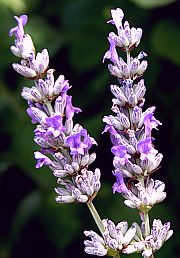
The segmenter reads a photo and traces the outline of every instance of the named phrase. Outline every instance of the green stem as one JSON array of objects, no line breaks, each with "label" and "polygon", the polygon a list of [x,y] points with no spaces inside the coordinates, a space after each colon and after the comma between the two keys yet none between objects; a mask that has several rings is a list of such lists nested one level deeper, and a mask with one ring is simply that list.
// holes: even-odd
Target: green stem
[{"label": "green stem", "polygon": [[149,216],[148,212],[145,212],[144,215],[145,230],[145,235],[146,237],[149,236],[150,232],[149,218]]},{"label": "green stem", "polygon": [[112,257],[115,258],[120,258],[119,252],[118,252]]},{"label": "green stem", "polygon": [[[149,236],[150,232],[149,216],[148,212],[149,211],[144,208],[144,211],[142,211],[143,215],[143,219],[145,226],[145,237]],[[141,182],[142,186],[145,187],[144,177],[140,177],[139,176],[138,181]]]},{"label": "green stem", "polygon": [[127,64],[129,68],[130,66],[130,51],[127,50],[126,52],[127,60]]},{"label": "green stem", "polygon": [[92,202],[88,203],[87,204],[87,205],[96,223],[96,224],[100,231],[103,236],[104,231],[104,227],[101,219],[95,207]]},{"label": "green stem", "polygon": [[[104,230],[105,232],[104,226],[100,217],[95,207],[92,202],[88,203],[87,204],[87,205],[96,223],[96,224],[100,231],[103,237]],[[120,258],[119,252],[114,253],[116,252],[114,252],[113,256],[111,253],[110,257],[111,256],[114,258]]]}]

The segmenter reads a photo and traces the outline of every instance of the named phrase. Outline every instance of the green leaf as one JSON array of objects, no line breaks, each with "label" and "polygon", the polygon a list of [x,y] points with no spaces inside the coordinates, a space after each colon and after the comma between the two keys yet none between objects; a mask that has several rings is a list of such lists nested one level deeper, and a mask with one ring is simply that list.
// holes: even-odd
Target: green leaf
[{"label": "green leaf", "polygon": [[179,25],[174,22],[170,20],[163,20],[158,23],[152,32],[151,44],[153,49],[155,53],[159,54],[160,56],[168,59],[177,65],[180,65],[180,53],[179,48],[180,44],[180,40]]},{"label": "green leaf", "polygon": [[139,6],[143,8],[157,8],[163,6],[168,5],[176,1],[177,0],[129,0],[133,2]]}]

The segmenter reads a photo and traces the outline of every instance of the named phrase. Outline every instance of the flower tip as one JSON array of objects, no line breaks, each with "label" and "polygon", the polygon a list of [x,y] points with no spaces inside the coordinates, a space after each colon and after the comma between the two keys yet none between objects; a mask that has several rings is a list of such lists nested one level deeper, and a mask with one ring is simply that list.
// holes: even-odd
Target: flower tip
[{"label": "flower tip", "polygon": [[21,22],[23,26],[26,25],[26,24],[28,20],[28,16],[25,14],[20,15],[18,18],[18,16],[14,16],[14,18],[18,23]]}]

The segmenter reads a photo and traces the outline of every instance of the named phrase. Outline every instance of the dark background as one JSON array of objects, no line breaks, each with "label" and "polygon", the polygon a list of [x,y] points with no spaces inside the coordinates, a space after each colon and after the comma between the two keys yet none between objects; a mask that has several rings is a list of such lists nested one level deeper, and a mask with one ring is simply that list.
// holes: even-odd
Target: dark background
[{"label": "dark background", "polygon": [[[106,63],[102,65],[102,58],[109,45],[106,38],[109,32],[114,30],[113,26],[105,22],[110,19],[110,9],[119,7],[124,10],[125,18],[129,21],[131,26],[143,28],[143,37],[138,50],[143,50],[148,53],[148,69],[144,76],[147,89],[145,108],[153,105],[157,106],[155,117],[163,123],[154,134],[156,147],[164,156],[161,169],[153,175],[153,179],[159,179],[166,183],[167,197],[164,202],[156,205],[150,213],[151,220],[159,217],[163,222],[170,221],[174,232],[173,236],[154,257],[180,257],[179,208],[180,181],[179,161],[180,125],[179,121],[180,111],[180,87],[179,82],[180,50],[179,16],[180,8],[179,1],[118,0],[55,0],[51,1],[35,0],[28,1],[18,0],[0,1],[0,117],[1,121],[0,140],[0,258],[49,258],[90,257],[83,252],[84,230],[94,229],[98,232],[95,225],[85,204],[60,205],[54,201],[55,195],[56,180],[48,169],[44,168],[36,171],[33,152],[39,148],[33,143],[33,126],[25,111],[27,106],[26,102],[21,98],[20,93],[23,86],[32,86],[33,82],[27,81],[13,71],[11,64],[20,61],[9,51],[14,39],[8,37],[9,28],[16,26],[13,16],[27,13],[29,17],[29,22],[25,29],[32,37],[37,50],[48,49],[50,54],[50,67],[56,69],[55,78],[63,73],[73,86],[69,93],[73,95],[73,105],[82,108],[83,112],[76,116],[76,122],[81,123],[98,142],[96,162],[89,168],[100,167],[102,174],[102,187],[94,203],[102,218],[110,218],[116,223],[123,220],[129,220],[129,225],[134,221],[140,222],[136,211],[124,206],[122,197],[118,194],[113,195],[111,188],[114,181],[112,174],[112,155],[110,151],[111,146],[108,134],[101,135],[103,129],[102,116],[110,114],[111,100],[112,96],[108,85],[118,82],[109,74]],[[133,255],[130,257],[139,257],[139,255]],[[138,51],[133,51],[135,56]]]}]

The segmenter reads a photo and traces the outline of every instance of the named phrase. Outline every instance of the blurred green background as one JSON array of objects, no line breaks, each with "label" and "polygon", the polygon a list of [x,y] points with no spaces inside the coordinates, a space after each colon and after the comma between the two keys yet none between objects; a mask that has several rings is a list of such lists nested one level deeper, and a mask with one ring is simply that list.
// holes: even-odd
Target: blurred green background
[{"label": "blurred green background", "polygon": [[[23,86],[32,84],[15,73],[10,64],[19,60],[11,54],[9,49],[14,40],[8,36],[9,29],[15,26],[13,15],[28,14],[29,20],[26,30],[33,38],[37,50],[40,51],[44,48],[48,48],[50,55],[50,67],[56,69],[55,76],[63,73],[73,86],[70,92],[73,96],[73,105],[82,108],[83,112],[76,117],[76,121],[82,124],[97,141],[99,145],[95,150],[98,158],[91,168],[99,167],[102,172],[102,187],[98,196],[95,200],[95,204],[102,218],[110,218],[115,222],[128,219],[129,223],[140,220],[135,210],[124,207],[122,197],[118,194],[113,195],[111,189],[114,179],[112,175],[112,155],[110,151],[111,144],[107,134],[101,135],[103,129],[102,116],[110,114],[111,100],[112,96],[109,89],[109,85],[117,82],[109,74],[107,64],[102,64],[102,57],[109,46],[107,40],[108,33],[114,29],[112,25],[107,25],[106,21],[110,19],[110,9],[119,7],[124,10],[126,19],[130,22],[131,26],[143,28],[143,37],[138,50],[143,50],[148,53],[149,66],[144,76],[147,88],[145,108],[153,105],[157,106],[156,117],[163,123],[159,131],[154,132],[155,146],[164,156],[161,169],[153,175],[153,179],[160,179],[166,183],[167,197],[164,202],[154,207],[150,213],[151,219],[160,218],[163,222],[171,220],[174,235],[154,257],[180,257],[180,239],[179,226],[180,206],[179,201],[180,189],[179,185],[180,177],[179,169],[180,123],[180,87],[179,83],[180,49],[179,17],[180,7],[179,1],[167,0],[56,0],[49,1],[45,0],[0,0],[0,115],[1,119],[0,142],[0,258],[48,258],[91,257],[83,252],[84,230],[92,229],[97,230],[86,206],[77,204],[67,205],[57,204],[54,200],[55,194],[53,189],[56,185],[56,181],[49,170],[45,168],[36,171],[33,152],[39,148],[33,143],[33,132],[34,128],[26,114],[27,103],[21,98],[20,93]],[[133,255],[130,257],[139,257],[139,255]]]}]

